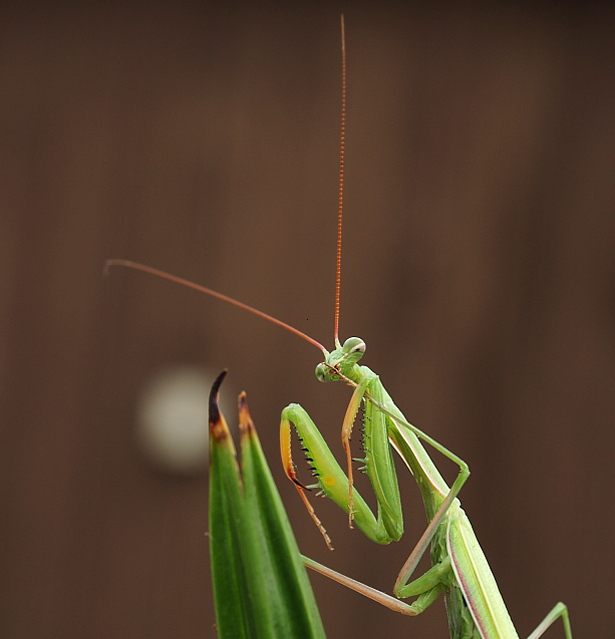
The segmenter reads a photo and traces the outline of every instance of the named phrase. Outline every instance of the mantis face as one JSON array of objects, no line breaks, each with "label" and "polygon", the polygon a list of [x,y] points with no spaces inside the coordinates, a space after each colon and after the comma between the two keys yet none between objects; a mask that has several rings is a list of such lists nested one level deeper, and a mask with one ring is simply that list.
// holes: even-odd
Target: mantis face
[{"label": "mantis face", "polygon": [[363,355],[366,349],[366,345],[364,341],[357,337],[350,337],[340,346],[327,355],[326,359],[316,367],[315,373],[318,380],[323,382],[330,381],[338,381],[341,375],[348,377],[352,377],[352,371],[357,363]]}]

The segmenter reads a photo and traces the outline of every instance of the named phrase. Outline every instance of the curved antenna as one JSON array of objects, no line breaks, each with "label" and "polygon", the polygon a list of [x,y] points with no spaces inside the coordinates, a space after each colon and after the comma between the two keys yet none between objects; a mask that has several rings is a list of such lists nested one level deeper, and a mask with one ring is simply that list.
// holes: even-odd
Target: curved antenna
[{"label": "curved antenna", "polygon": [[334,321],[334,341],[337,348],[340,348],[339,335],[339,322],[341,279],[341,260],[342,238],[343,198],[344,166],[345,136],[346,100],[346,59],[345,40],[344,17],[342,13],[341,20],[342,73],[341,125],[340,142],[340,162],[339,181],[338,204],[337,227],[336,264],[335,300]]},{"label": "curved antenna", "polygon": [[284,322],[270,315],[230,297],[182,278],[170,274],[161,270],[138,263],[122,259],[110,259],[105,262],[104,274],[107,275],[109,268],[113,266],[121,266],[145,272],[170,281],[193,289],[236,306],[275,324],[296,335],[320,349],[326,357],[328,353],[324,346],[317,341],[306,334]]}]

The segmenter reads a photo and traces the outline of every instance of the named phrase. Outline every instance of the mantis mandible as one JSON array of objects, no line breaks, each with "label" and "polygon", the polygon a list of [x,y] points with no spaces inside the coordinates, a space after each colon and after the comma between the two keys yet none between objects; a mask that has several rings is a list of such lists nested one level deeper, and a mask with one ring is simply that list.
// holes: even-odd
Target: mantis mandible
[{"label": "mantis mandible", "polygon": [[[428,521],[427,527],[399,572],[393,590],[395,598],[356,581],[305,557],[306,566],[400,613],[412,616],[420,614],[443,593],[445,597],[451,639],[515,639],[519,638],[492,573],[467,516],[461,507],[457,496],[470,474],[466,463],[431,437],[408,422],[385,389],[377,374],[359,362],[366,350],[365,342],[357,337],[348,338],[342,345],[338,337],[339,319],[342,213],[344,162],[346,85],[346,61],[344,23],[342,17],[342,112],[334,328],[334,349],[330,352],[319,342],[295,328],[263,312],[217,292],[145,265],[118,259],[107,260],[106,267],[117,265],[137,269],[185,285],[239,307],[276,324],[314,345],[322,351],[324,359],[316,368],[316,376],[321,382],[342,381],[354,388],[342,425],[342,442],[346,458],[346,472],[340,467],[318,429],[305,410],[299,404],[291,404],[283,410],[280,428],[281,454],[286,474],[291,479],[329,547],[332,543],[306,496],[308,488],[298,480],[291,452],[291,431],[294,427],[305,449],[317,479],[316,487],[347,513],[350,526],[354,524],[370,539],[382,545],[397,541],[403,536],[403,518],[397,478],[391,448],[396,450],[412,474],[421,494]],[[354,486],[350,442],[354,420],[361,405],[364,410],[364,432],[365,471],[372,485],[377,502],[377,513],[373,513]],[[573,639],[567,607],[558,602],[527,639],[538,639],[558,618],[562,619],[566,639]],[[460,470],[450,488],[421,442],[427,444],[456,464]],[[432,567],[419,577],[411,580],[416,568],[429,546]],[[410,605],[399,600],[413,596],[417,597]]]}]

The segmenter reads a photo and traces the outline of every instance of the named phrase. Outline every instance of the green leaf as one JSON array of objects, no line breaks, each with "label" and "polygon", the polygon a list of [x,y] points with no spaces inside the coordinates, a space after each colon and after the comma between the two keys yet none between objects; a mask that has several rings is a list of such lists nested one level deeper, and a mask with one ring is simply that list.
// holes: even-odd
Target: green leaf
[{"label": "green leaf", "polygon": [[239,397],[240,434],[242,469],[238,467],[235,448],[228,428],[217,402],[219,387],[225,375],[225,370],[215,382],[210,397],[210,551],[218,634],[223,639],[260,638],[324,638],[325,634],[314,597],[293,533],[268,466],[248,410],[245,393]]}]

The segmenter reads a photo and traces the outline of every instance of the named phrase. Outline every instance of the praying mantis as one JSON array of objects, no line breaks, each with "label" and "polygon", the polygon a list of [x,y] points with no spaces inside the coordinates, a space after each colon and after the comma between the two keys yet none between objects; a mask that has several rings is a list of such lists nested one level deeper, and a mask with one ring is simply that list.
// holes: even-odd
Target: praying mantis
[{"label": "praying mantis", "polygon": [[[339,323],[346,94],[346,60],[344,24],[342,17],[342,112],[334,328],[334,349],[330,352],[316,340],[295,328],[261,311],[220,293],[142,264],[120,259],[107,260],[107,266],[123,266],[143,271],[182,284],[251,312],[291,332],[320,349],[324,359],[315,369],[317,380],[325,382],[341,381],[352,387],[352,394],[342,424],[342,441],[346,462],[346,471],[339,465],[320,432],[305,410],[298,404],[291,404],[282,411],[280,430],[280,449],[285,472],[294,485],[329,547],[331,542],[306,494],[311,488],[317,488],[347,513],[350,527],[356,525],[371,541],[384,545],[402,539],[404,527],[397,473],[393,461],[392,449],[396,450],[415,480],[421,494],[428,524],[400,571],[393,587],[394,597],[357,582],[308,558],[303,558],[306,566],[400,613],[411,616],[420,614],[444,593],[451,639],[515,639],[519,638],[492,573],[467,516],[461,507],[458,496],[470,473],[467,463],[408,421],[389,395],[377,374],[359,363],[366,350],[364,340],[353,336],[341,343],[338,336]],[[350,443],[354,422],[361,406],[364,412],[364,468],[375,494],[377,509],[375,515],[354,486],[352,458]],[[291,431],[297,432],[316,477],[316,486],[305,486],[297,476],[291,450]],[[538,639],[558,619],[562,619],[566,639],[572,639],[568,610],[564,604],[558,602],[527,639]],[[450,488],[422,443],[436,450],[458,466],[458,473]],[[417,578],[412,578],[421,558],[430,547],[431,568]],[[416,596],[410,605],[400,600]]]}]

